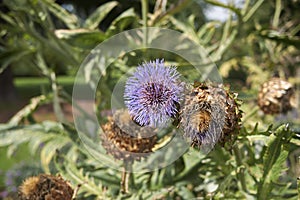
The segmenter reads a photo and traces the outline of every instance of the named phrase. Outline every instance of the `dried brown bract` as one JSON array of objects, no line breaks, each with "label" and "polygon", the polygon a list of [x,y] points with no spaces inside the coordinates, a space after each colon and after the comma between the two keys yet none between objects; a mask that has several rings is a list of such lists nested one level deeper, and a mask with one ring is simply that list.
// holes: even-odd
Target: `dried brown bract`
[{"label": "dried brown bract", "polygon": [[266,114],[272,114],[272,115],[276,114],[285,113],[292,109],[293,107],[294,102],[295,98],[295,92],[293,87],[290,83],[279,78],[272,78],[272,79],[264,83],[262,86],[258,96],[258,105],[262,111]]},{"label": "dried brown bract", "polygon": [[19,188],[19,196],[20,200],[72,200],[72,197],[74,192],[73,190],[67,181],[66,181],[62,178],[63,177],[44,174],[40,174],[40,175],[33,177],[27,178]]}]

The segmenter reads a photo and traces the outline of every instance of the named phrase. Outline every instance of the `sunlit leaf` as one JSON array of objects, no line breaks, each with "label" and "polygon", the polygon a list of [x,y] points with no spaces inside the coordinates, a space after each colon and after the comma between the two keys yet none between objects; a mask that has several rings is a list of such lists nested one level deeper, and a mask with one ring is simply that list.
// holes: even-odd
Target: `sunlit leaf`
[{"label": "sunlit leaf", "polygon": [[84,24],[83,27],[87,29],[93,30],[97,28],[102,20],[103,20],[112,9],[118,5],[118,2],[114,1],[111,1],[107,3],[102,5],[99,7],[86,19]]},{"label": "sunlit leaf", "polygon": [[104,33],[100,31],[90,31],[86,29],[82,29],[68,30],[60,29],[55,31],[56,36],[61,39],[66,41],[69,44],[73,46],[85,49],[91,49],[106,39],[106,37]]},{"label": "sunlit leaf", "polygon": [[51,0],[43,0],[43,1],[47,7],[51,12],[51,13],[57,17],[62,21],[63,21],[68,28],[73,29],[77,28],[79,25],[78,19],[76,15],[72,14],[67,11],[62,7],[53,1]]},{"label": "sunlit leaf", "polygon": [[[122,31],[130,25],[132,25],[136,22],[137,18],[136,14],[135,13],[133,8],[131,8],[125,11],[113,21],[106,32],[107,35],[113,35],[118,33]],[[130,27],[133,28],[135,27]]]}]

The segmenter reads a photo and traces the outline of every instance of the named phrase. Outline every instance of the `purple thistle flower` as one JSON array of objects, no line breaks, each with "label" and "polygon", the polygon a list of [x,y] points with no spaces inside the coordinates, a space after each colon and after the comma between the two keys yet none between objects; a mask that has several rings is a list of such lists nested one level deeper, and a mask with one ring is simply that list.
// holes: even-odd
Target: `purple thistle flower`
[{"label": "purple thistle flower", "polygon": [[164,125],[171,117],[175,117],[178,111],[177,105],[181,99],[181,95],[183,91],[183,87],[179,79],[180,76],[175,67],[168,67],[164,65],[164,60],[155,59],[157,60],[155,62],[143,63],[140,67],[139,65],[132,76],[128,78],[125,87],[125,94],[124,92],[125,103],[133,120],[137,123],[142,126],[148,125],[154,127]]}]

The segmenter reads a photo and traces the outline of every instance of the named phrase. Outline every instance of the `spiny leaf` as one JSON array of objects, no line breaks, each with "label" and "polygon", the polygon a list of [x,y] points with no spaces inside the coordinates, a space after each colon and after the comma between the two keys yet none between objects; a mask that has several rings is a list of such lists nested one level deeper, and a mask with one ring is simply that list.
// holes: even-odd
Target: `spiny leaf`
[{"label": "spiny leaf", "polygon": [[57,137],[53,138],[42,147],[41,156],[41,163],[43,168],[46,173],[50,173],[50,170],[49,165],[57,150],[61,149],[61,148],[70,143],[70,141],[68,138],[56,136]]},{"label": "spiny leaf", "polygon": [[260,200],[265,199],[269,199],[270,197],[271,192],[274,186],[273,183],[278,180],[280,174],[283,170],[282,169],[283,164],[288,156],[288,152],[285,150],[283,146],[287,141],[285,141],[285,137],[289,134],[287,130],[286,129],[286,125],[283,125],[278,128],[277,129],[274,134],[270,136],[270,140],[264,155],[263,165],[264,163],[263,172],[263,176],[259,184],[258,190],[257,193],[257,198]]},{"label": "spiny leaf", "polygon": [[105,198],[105,193],[103,192],[103,188],[100,182],[96,183],[94,178],[89,175],[89,174],[85,172],[83,168],[78,169],[75,165],[69,162],[68,160],[64,159],[63,164],[62,166],[56,159],[55,163],[60,173],[64,178],[68,180],[75,185],[80,183],[81,187],[78,193],[86,193],[84,194],[88,196],[91,195],[96,195],[96,196]]},{"label": "spiny leaf", "polygon": [[273,134],[269,137],[271,138],[266,152],[264,156],[264,173],[263,177],[266,177],[269,172],[270,171],[277,160],[282,150],[282,145],[283,145],[285,141],[283,141],[284,135],[288,132],[284,129],[286,129],[286,125],[283,125],[277,129],[275,135],[276,133],[276,138]]}]

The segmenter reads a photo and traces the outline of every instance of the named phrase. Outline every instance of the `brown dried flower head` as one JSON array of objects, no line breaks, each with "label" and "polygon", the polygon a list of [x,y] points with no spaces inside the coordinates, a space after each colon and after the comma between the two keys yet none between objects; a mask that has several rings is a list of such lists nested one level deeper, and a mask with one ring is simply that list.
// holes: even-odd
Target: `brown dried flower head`
[{"label": "brown dried flower head", "polygon": [[186,95],[184,104],[180,114],[180,125],[184,131],[184,137],[188,139],[192,146],[211,148],[218,142],[224,145],[227,142],[233,140],[240,127],[241,112],[238,107],[237,99],[237,95],[226,90],[222,84],[215,84],[195,83],[190,93]]},{"label": "brown dried flower head", "polygon": [[268,81],[263,84],[260,91],[258,95],[258,105],[262,111],[266,114],[276,114],[285,113],[289,111],[293,108],[294,104],[295,96],[295,92],[293,87],[290,83],[279,78],[272,78],[272,79]]},{"label": "brown dried flower head", "polygon": [[141,160],[141,158],[147,156],[147,152],[148,153],[152,152],[152,149],[156,143],[157,139],[156,135],[154,133],[154,129],[149,127],[141,127],[134,122],[131,118],[127,110],[118,110],[114,115],[114,117],[109,119],[107,123],[103,125],[103,133],[100,135],[102,142],[103,147],[106,149],[107,153],[111,154],[115,158],[119,160],[127,160],[125,161],[134,160]]},{"label": "brown dried flower head", "polygon": [[19,188],[19,196],[20,200],[72,200],[72,197],[74,192],[69,183],[59,176],[56,176],[44,174],[40,174],[40,175],[33,177],[27,178]]}]

